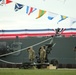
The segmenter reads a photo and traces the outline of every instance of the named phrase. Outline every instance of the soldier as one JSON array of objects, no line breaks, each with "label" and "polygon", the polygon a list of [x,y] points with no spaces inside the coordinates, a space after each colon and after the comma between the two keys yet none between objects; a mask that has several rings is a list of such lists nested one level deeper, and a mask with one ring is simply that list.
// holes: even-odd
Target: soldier
[{"label": "soldier", "polygon": [[32,63],[34,61],[35,57],[35,52],[31,46],[30,48],[28,48],[29,55],[29,59],[31,62]]},{"label": "soldier", "polygon": [[41,63],[44,63],[45,62],[46,54],[46,49],[45,51],[44,46],[41,46],[40,51],[40,59]]}]

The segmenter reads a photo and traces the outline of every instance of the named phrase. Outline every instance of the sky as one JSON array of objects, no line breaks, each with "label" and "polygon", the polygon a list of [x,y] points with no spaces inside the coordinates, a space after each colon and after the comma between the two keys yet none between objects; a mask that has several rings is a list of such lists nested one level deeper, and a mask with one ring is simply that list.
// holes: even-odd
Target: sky
[{"label": "sky", "polygon": [[[14,1],[10,3],[2,6],[0,6],[0,30],[5,29],[9,29],[7,30],[12,29],[43,29],[52,28],[56,28],[60,27],[61,28],[65,28],[76,27],[76,22],[72,27],[70,24],[70,18],[67,18],[67,19],[63,21],[58,24],[57,23],[58,19],[60,19],[60,15],[64,15],[70,17],[74,17],[75,19],[76,15],[76,10],[75,12],[76,8],[75,10],[76,4],[76,0],[69,0],[69,3],[68,0],[12,0],[10,1]],[[26,14],[26,6],[29,6],[37,8],[37,10],[30,14],[31,15]],[[48,17],[48,12],[51,12],[59,14],[59,15],[54,18],[53,20],[50,20],[46,17]],[[16,12],[14,11],[15,5],[16,3],[20,3],[24,5],[24,7],[18,11]],[[41,18],[37,19],[35,18],[39,15],[38,14],[39,9],[45,10],[47,11]]]}]

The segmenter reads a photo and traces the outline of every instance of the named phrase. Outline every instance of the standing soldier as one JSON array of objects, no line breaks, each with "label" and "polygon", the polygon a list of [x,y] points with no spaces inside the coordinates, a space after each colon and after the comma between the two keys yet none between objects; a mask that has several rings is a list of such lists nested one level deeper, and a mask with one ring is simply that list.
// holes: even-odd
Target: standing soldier
[{"label": "standing soldier", "polygon": [[31,62],[32,64],[35,58],[35,52],[31,46],[28,50],[29,54],[29,59]]},{"label": "standing soldier", "polygon": [[45,62],[46,54],[46,49],[45,51],[44,46],[41,46],[40,51],[40,59],[41,63],[44,63]]}]

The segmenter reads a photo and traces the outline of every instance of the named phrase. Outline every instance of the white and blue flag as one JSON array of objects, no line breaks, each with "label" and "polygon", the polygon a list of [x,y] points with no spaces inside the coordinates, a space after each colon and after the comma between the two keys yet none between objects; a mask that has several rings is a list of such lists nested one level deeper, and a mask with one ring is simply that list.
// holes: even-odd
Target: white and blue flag
[{"label": "white and blue flag", "polygon": [[5,1],[6,0],[0,0],[0,5],[3,5]]}]

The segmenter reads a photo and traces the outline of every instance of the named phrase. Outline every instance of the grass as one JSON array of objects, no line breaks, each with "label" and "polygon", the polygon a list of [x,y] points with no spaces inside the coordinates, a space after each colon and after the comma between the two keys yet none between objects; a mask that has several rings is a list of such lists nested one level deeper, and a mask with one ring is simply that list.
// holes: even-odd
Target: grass
[{"label": "grass", "polygon": [[53,70],[47,69],[25,69],[11,68],[0,68],[0,75],[76,75],[76,69],[57,69]]}]

